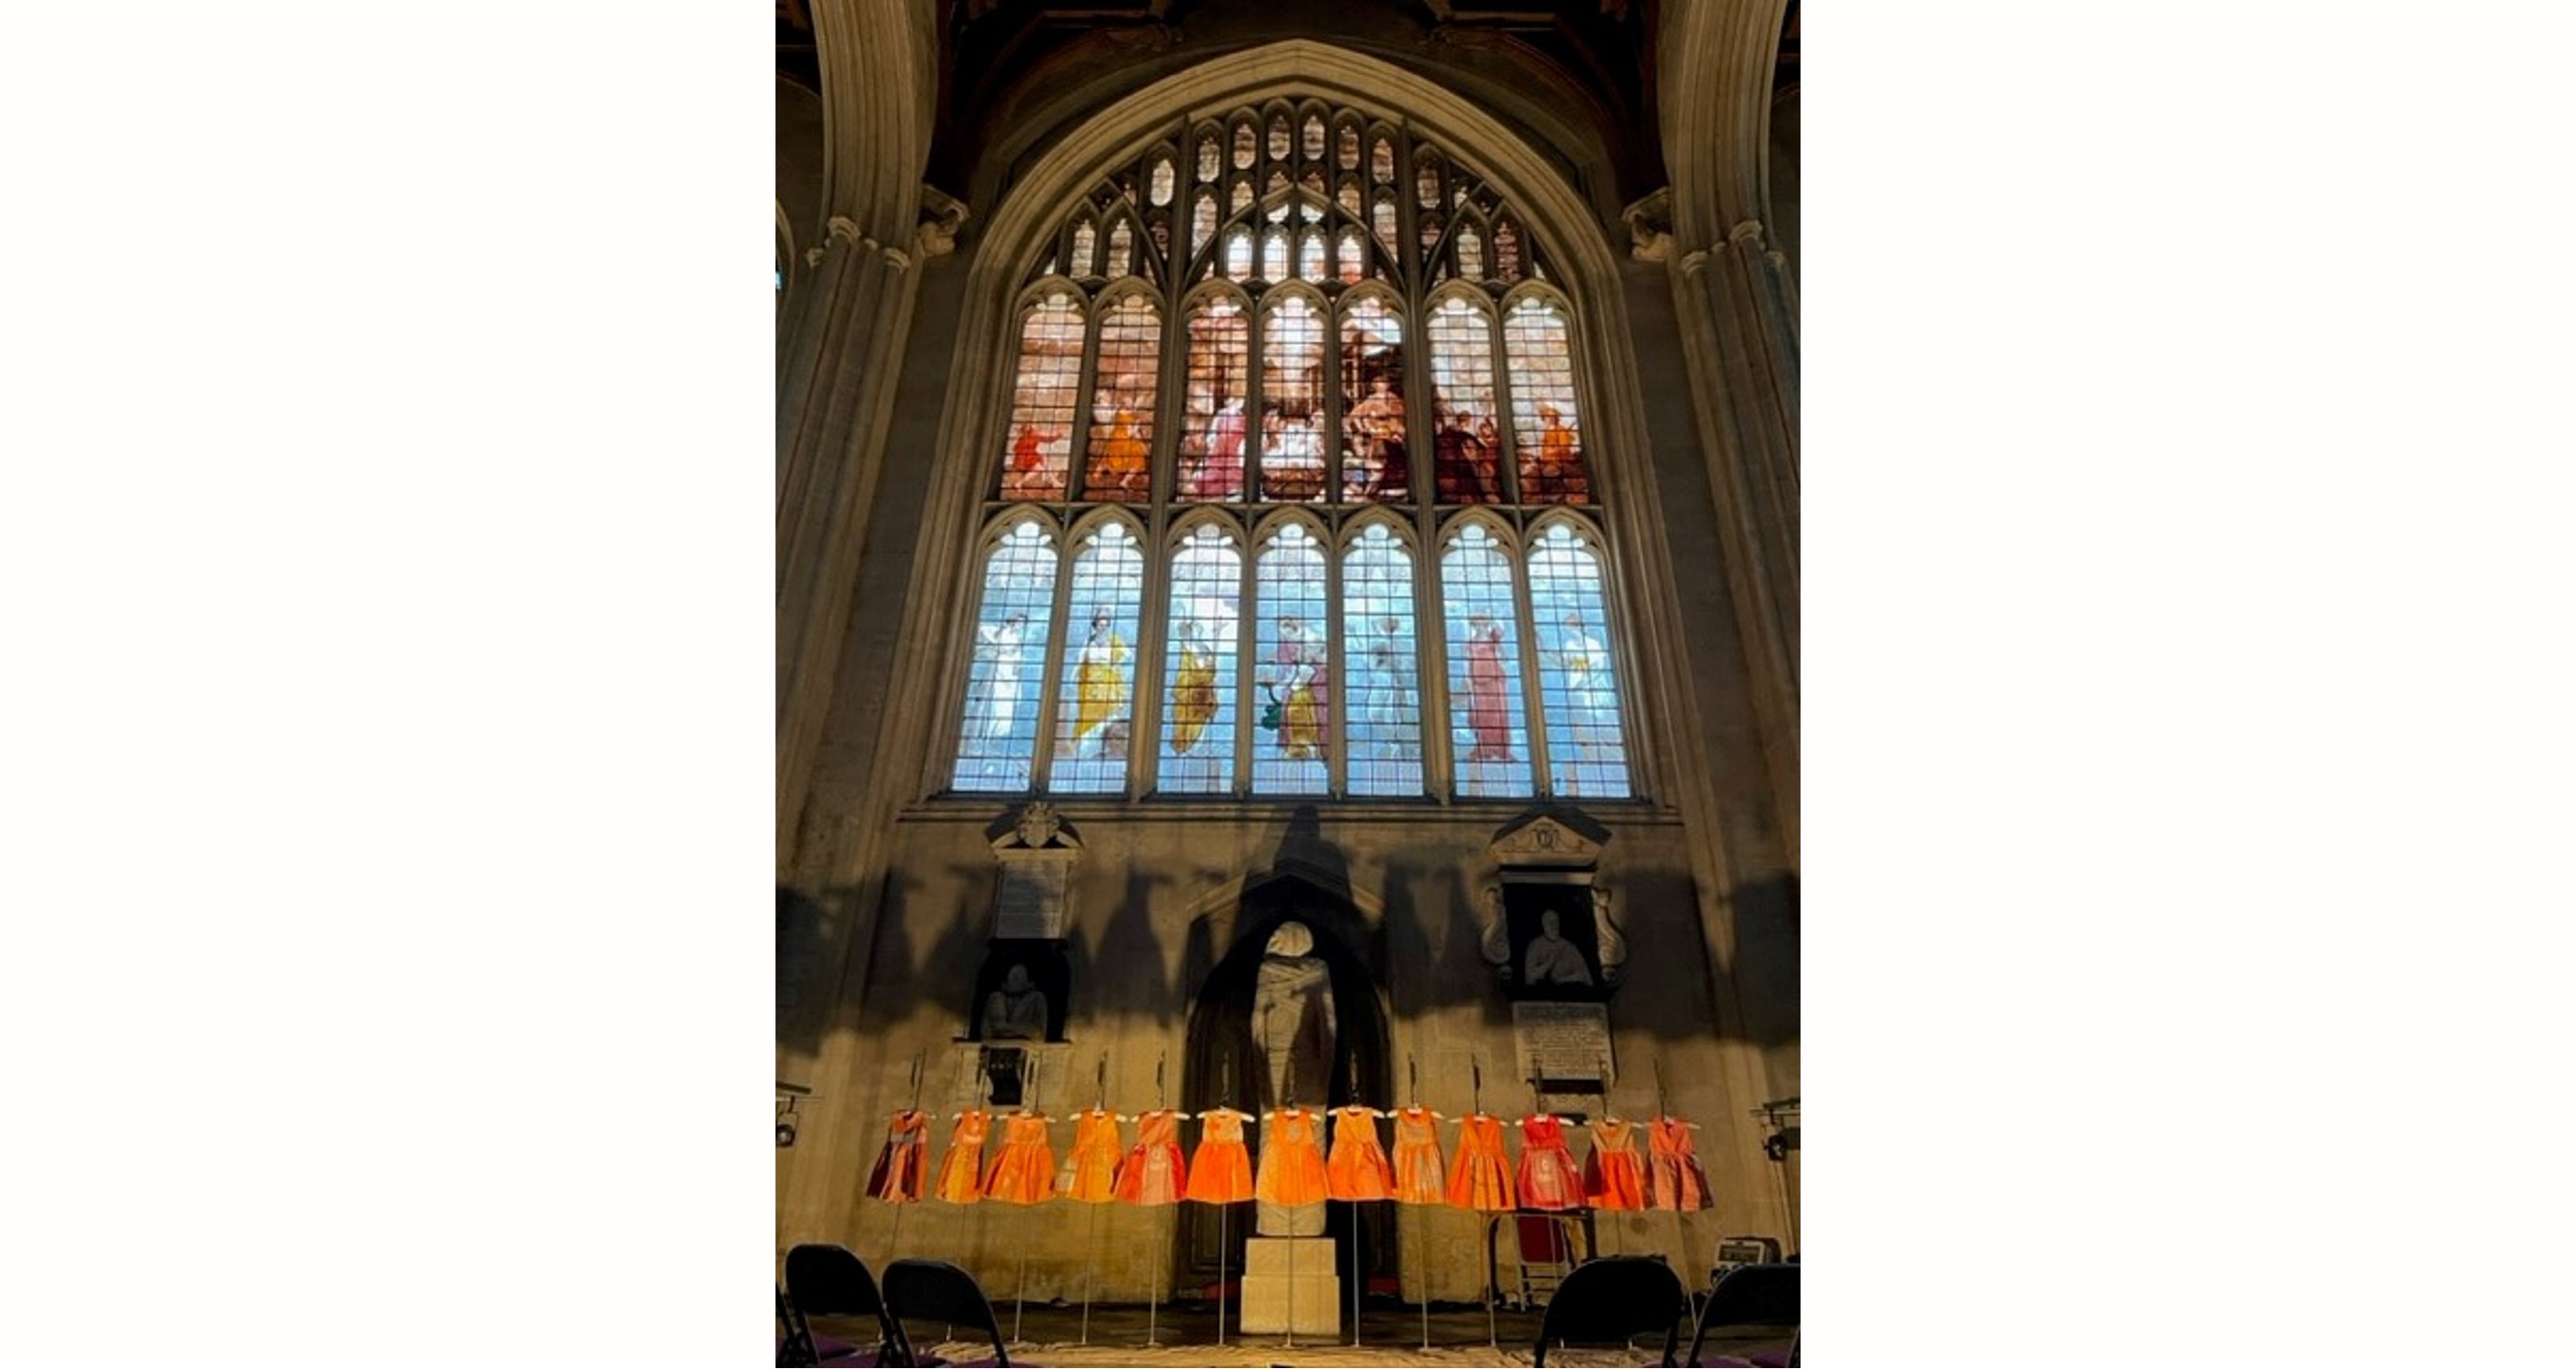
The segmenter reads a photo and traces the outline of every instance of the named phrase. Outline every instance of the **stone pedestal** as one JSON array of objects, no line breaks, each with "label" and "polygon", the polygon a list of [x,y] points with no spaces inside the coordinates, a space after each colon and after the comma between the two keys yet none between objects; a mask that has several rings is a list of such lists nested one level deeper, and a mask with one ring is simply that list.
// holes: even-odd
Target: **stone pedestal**
[{"label": "stone pedestal", "polygon": [[1245,1273],[1241,1283],[1240,1330],[1247,1334],[1284,1333],[1338,1338],[1342,1330],[1339,1318],[1344,1295],[1338,1276],[1338,1245],[1333,1238],[1255,1238],[1247,1240]]}]

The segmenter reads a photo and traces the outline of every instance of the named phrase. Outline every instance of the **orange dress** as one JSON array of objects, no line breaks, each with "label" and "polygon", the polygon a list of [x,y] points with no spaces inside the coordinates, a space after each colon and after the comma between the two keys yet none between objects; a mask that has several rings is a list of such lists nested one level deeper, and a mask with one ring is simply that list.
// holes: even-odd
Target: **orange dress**
[{"label": "orange dress", "polygon": [[1550,1115],[1534,1115],[1521,1119],[1523,1142],[1518,1178],[1519,1197],[1522,1208],[1551,1211],[1580,1208],[1585,1203],[1581,1175],[1566,1143],[1562,1121]]},{"label": "orange dress", "polygon": [[1448,1181],[1447,1201],[1451,1206],[1480,1211],[1507,1211],[1516,1207],[1513,1176],[1504,1146],[1501,1119],[1480,1114],[1463,1119],[1460,1142]]},{"label": "orange dress", "polygon": [[1253,1178],[1248,1153],[1244,1143],[1243,1124],[1249,1116],[1229,1109],[1203,1115],[1204,1127],[1198,1149],[1189,1163],[1184,1197],[1190,1201],[1210,1203],[1234,1203],[1253,1198]]},{"label": "orange dress", "polygon": [[992,1117],[982,1110],[968,1110],[959,1114],[934,1192],[939,1199],[952,1203],[973,1204],[983,1196],[980,1181],[983,1147]]},{"label": "orange dress", "polygon": [[1713,1206],[1705,1177],[1695,1156],[1690,1125],[1678,1119],[1656,1118],[1649,1128],[1648,1207],[1660,1210],[1695,1211]]},{"label": "orange dress", "polygon": [[1181,1200],[1187,1181],[1187,1171],[1177,1139],[1180,1112],[1157,1109],[1139,1116],[1137,1139],[1120,1168],[1114,1184],[1114,1196],[1119,1202],[1147,1206],[1169,1205]]},{"label": "orange dress", "polygon": [[887,1140],[872,1173],[866,1193],[884,1202],[902,1203],[919,1201],[923,1196],[927,1167],[927,1115],[917,1110],[901,1110],[894,1115]]},{"label": "orange dress", "polygon": [[1326,1167],[1327,1197],[1343,1201],[1375,1201],[1394,1197],[1395,1180],[1386,1153],[1381,1149],[1376,1128],[1377,1111],[1363,1106],[1349,1106],[1334,1111],[1332,1147]]},{"label": "orange dress", "polygon": [[1605,1211],[1640,1211],[1645,1208],[1644,1171],[1634,1146],[1635,1123],[1626,1121],[1604,1121],[1591,1124],[1592,1149],[1585,1162],[1584,1190],[1593,1207]]},{"label": "orange dress", "polygon": [[1271,1112],[1255,1185],[1255,1197],[1267,1203],[1296,1207],[1322,1202],[1328,1197],[1328,1183],[1322,1146],[1324,1115],[1312,1109],[1290,1109]]},{"label": "orange dress", "polygon": [[1086,1204],[1112,1201],[1116,1172],[1120,1156],[1118,1115],[1098,1108],[1078,1114],[1075,1140],[1056,1179],[1056,1193]]},{"label": "orange dress", "polygon": [[1394,1198],[1401,1203],[1437,1205],[1445,1203],[1445,1171],[1437,1133],[1437,1114],[1428,1109],[1408,1108],[1396,1111],[1394,1163],[1395,1167]]},{"label": "orange dress", "polygon": [[983,1188],[986,1199],[1017,1204],[1038,1204],[1050,1199],[1055,1158],[1046,1132],[1050,1119],[1042,1114],[1023,1112],[1004,1116],[1003,1143],[985,1173]]}]

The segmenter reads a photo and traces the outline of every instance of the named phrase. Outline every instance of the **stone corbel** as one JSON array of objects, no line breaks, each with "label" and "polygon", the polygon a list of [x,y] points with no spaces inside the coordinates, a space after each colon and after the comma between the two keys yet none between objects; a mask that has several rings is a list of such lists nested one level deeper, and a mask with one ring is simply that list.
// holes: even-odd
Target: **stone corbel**
[{"label": "stone corbel", "polygon": [[1613,893],[1609,888],[1596,883],[1590,890],[1593,905],[1598,957],[1605,982],[1614,986],[1621,981],[1629,951],[1623,933],[1612,915]]},{"label": "stone corbel", "polygon": [[1632,238],[1631,254],[1634,259],[1647,262],[1669,261],[1674,246],[1670,187],[1654,191],[1621,211]]},{"label": "stone corbel", "polygon": [[1511,951],[1500,884],[1487,884],[1479,891],[1484,917],[1484,927],[1480,941],[1480,954],[1501,973],[1506,985],[1512,981]]},{"label": "stone corbel", "polygon": [[1766,240],[1766,231],[1761,222],[1753,219],[1746,219],[1735,224],[1728,232],[1727,239],[1731,246],[1761,251]]},{"label": "stone corbel", "polygon": [[925,183],[921,188],[920,221],[916,230],[915,251],[920,259],[948,255],[954,251],[959,230],[971,211],[963,202]]}]

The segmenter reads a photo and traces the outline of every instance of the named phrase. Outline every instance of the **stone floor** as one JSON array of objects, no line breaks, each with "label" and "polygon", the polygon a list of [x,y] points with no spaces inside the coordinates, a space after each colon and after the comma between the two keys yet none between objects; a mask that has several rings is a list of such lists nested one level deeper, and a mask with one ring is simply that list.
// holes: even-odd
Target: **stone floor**
[{"label": "stone floor", "polygon": [[[1229,1305],[1223,1346],[1218,1345],[1215,1304],[1094,1305],[1086,1321],[1080,1305],[1016,1308],[1008,1301],[997,1303],[995,1313],[1014,1365],[1059,1366],[1531,1366],[1539,1313],[1495,1309],[1490,1319],[1482,1306],[1435,1305],[1428,1313],[1428,1350],[1424,1312],[1417,1306],[1373,1302],[1363,1307],[1356,1348],[1347,1329],[1331,1343],[1269,1334],[1249,1338],[1235,1330]],[[1641,1344],[1630,1350],[1613,1346],[1552,1349],[1547,1363],[1578,1368],[1656,1364],[1662,1346]],[[916,1326],[916,1339],[933,1343],[924,1347],[952,1362],[989,1358],[991,1344],[937,1340]],[[1784,1344],[1787,1335],[1709,1336],[1708,1350],[1741,1356],[1754,1346]],[[841,1319],[815,1319],[814,1330],[855,1342],[873,1340],[873,1325]],[[1689,1327],[1684,1326],[1680,1350],[1688,1349]]]}]

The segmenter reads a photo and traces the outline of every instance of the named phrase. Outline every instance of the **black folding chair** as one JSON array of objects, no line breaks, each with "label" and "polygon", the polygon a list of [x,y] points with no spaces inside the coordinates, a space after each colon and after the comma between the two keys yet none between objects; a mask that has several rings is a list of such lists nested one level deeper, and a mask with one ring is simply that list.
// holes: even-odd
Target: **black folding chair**
[{"label": "black folding chair", "polygon": [[984,1332],[994,1345],[994,1366],[1010,1367],[1005,1344],[987,1296],[973,1277],[961,1267],[940,1260],[906,1259],[893,1262],[886,1270],[884,1284],[887,1307],[898,1326],[908,1321],[933,1321]]},{"label": "black folding chair", "polygon": [[[1798,1347],[1800,1266],[1793,1262],[1739,1266],[1727,1272],[1710,1291],[1690,1348],[1688,1365],[1798,1366]],[[1702,1357],[1710,1328],[1765,1327],[1791,1329],[1784,1356],[1775,1348],[1764,1348],[1743,1359],[1723,1356],[1711,1361]]]},{"label": "black folding chair", "polygon": [[[804,1349],[818,1358],[805,1364],[907,1366],[914,1364],[908,1341],[863,1263],[849,1250],[832,1244],[802,1244],[790,1250],[786,1263],[786,1312],[793,1316],[789,1350],[803,1334]],[[822,1350],[805,1331],[804,1320],[809,1316],[871,1318],[877,1323],[878,1344],[872,1357],[854,1348],[840,1347],[838,1356]]]},{"label": "black folding chair", "polygon": [[1534,1351],[1534,1365],[1543,1366],[1549,1345],[1559,1342],[1626,1342],[1641,1334],[1664,1333],[1660,1365],[1673,1366],[1680,1321],[1687,1311],[1688,1301],[1678,1276],[1662,1261],[1651,1257],[1611,1256],[1579,1264],[1564,1277],[1546,1306]]}]

